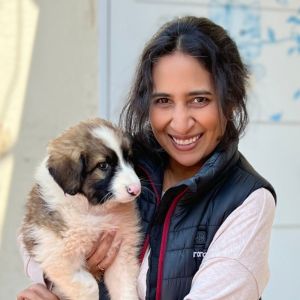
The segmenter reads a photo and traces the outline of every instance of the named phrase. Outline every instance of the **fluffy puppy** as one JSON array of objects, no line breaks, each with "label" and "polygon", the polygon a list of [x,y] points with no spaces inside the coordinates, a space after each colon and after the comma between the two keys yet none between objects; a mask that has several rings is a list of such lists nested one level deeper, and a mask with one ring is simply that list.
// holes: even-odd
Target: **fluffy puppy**
[{"label": "fluffy puppy", "polygon": [[86,267],[85,261],[94,244],[98,240],[101,233],[108,231],[116,231],[116,238],[122,240],[119,252],[111,266],[105,271],[104,279],[112,300],[127,299],[138,299],[136,288],[136,280],[138,271],[137,248],[139,241],[139,223],[134,199],[139,195],[141,188],[140,182],[130,163],[131,152],[129,139],[119,130],[106,121],[98,119],[93,119],[79,124],[69,129],[56,139],[52,141],[48,147],[48,155],[37,170],[35,183],[28,198],[26,206],[26,212],[20,232],[20,238],[22,245],[33,259],[39,263],[45,274],[54,284],[55,291],[62,299],[81,300],[99,300],[98,284]]}]

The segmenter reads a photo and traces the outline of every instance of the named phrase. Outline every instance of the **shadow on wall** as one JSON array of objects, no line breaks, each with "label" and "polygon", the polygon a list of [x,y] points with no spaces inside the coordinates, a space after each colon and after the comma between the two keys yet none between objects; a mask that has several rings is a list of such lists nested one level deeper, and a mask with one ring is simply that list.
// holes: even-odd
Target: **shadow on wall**
[{"label": "shadow on wall", "polygon": [[[26,286],[28,282],[24,275],[23,268],[16,243],[16,233],[21,221],[26,197],[30,189],[35,168],[44,155],[47,142],[61,132],[64,128],[81,120],[98,114],[98,35],[97,0],[81,1],[46,1],[30,0],[24,1],[12,0],[14,9],[12,20],[7,22],[17,21],[14,34],[15,61],[10,81],[6,84],[3,103],[0,107],[0,120],[7,120],[8,111],[15,95],[15,89],[19,89],[21,79],[26,87],[22,93],[23,103],[11,109],[20,109],[19,124],[7,124],[12,128],[16,127],[17,136],[16,143],[9,153],[0,159],[0,167],[4,166],[6,159],[12,158],[13,164],[10,181],[8,177],[0,179],[7,181],[8,194],[4,213],[0,253],[1,261],[0,286],[5,288],[0,288],[0,299],[15,299],[16,293]],[[28,11],[34,4],[38,12],[38,19],[33,46],[28,47],[26,32],[26,26],[31,25],[29,18]],[[26,60],[29,59],[26,79],[19,77]],[[27,58],[25,54],[29,51],[33,54]],[[5,6],[10,6],[5,4],[3,9],[12,9]],[[4,174],[1,169],[0,176]]]}]

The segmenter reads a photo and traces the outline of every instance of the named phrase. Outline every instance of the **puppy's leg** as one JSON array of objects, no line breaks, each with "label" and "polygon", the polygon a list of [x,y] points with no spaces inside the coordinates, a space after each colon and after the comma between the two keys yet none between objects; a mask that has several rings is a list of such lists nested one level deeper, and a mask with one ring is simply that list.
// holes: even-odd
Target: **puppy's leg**
[{"label": "puppy's leg", "polygon": [[62,295],[63,299],[78,300],[99,300],[99,296],[98,285],[94,277],[88,272],[84,269],[80,268],[76,270],[72,270],[70,266],[63,266],[61,265],[59,269],[55,268],[51,268],[51,266],[46,269],[46,273],[53,282],[55,287],[55,291],[58,295]]},{"label": "puppy's leg", "polygon": [[136,258],[136,251],[135,247],[123,245],[124,240],[118,254],[113,263],[105,272],[104,277],[105,283],[108,289],[110,296],[111,300],[138,300],[137,287],[137,279],[139,268],[138,260]]}]

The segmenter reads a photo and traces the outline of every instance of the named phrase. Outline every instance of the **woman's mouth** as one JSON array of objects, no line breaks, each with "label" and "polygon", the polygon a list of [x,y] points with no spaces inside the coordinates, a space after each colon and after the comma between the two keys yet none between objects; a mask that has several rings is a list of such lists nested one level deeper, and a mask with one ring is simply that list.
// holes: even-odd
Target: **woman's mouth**
[{"label": "woman's mouth", "polygon": [[170,135],[172,141],[175,146],[178,150],[190,150],[196,146],[197,142],[201,137],[204,134],[200,134],[195,136],[183,139],[184,138],[173,137],[175,136]]}]

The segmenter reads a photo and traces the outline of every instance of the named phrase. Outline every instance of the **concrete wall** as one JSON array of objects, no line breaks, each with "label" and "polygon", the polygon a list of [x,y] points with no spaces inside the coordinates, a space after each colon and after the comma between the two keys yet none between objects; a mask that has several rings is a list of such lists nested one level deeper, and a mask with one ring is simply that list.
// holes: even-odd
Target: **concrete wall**
[{"label": "concrete wall", "polygon": [[16,232],[20,223],[26,197],[31,185],[35,168],[44,155],[47,141],[55,136],[68,126],[88,117],[98,115],[98,21],[97,17],[98,1],[94,0],[66,0],[62,1],[34,0],[0,0],[0,140],[3,141],[9,134],[10,149],[7,154],[1,154],[0,163],[0,299],[16,299],[16,293],[26,286],[28,282],[24,276],[22,265],[16,244]]}]

